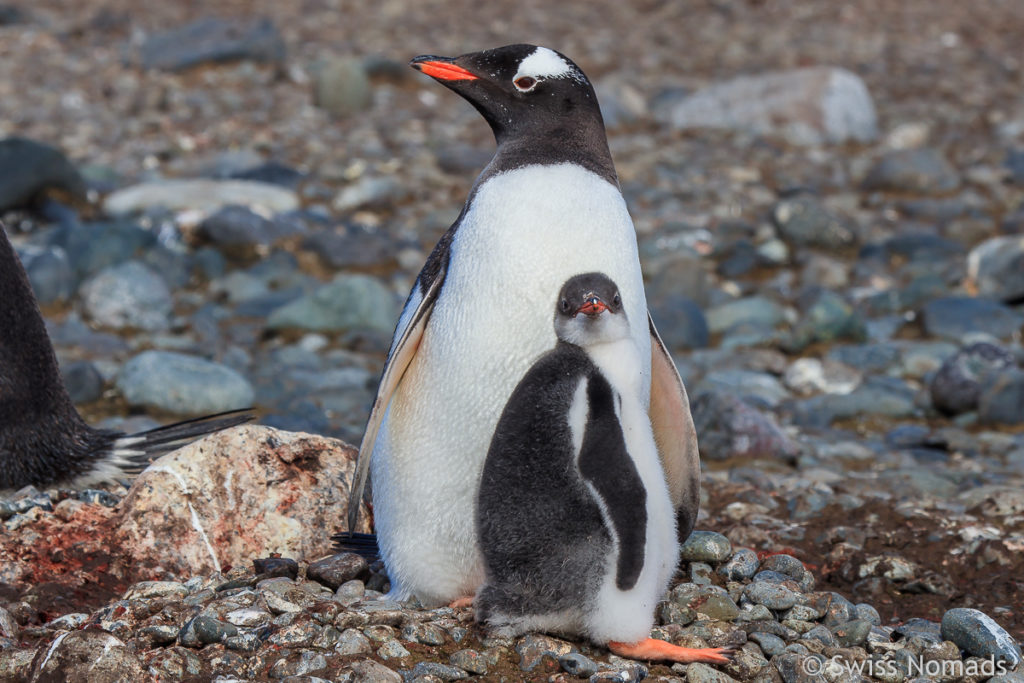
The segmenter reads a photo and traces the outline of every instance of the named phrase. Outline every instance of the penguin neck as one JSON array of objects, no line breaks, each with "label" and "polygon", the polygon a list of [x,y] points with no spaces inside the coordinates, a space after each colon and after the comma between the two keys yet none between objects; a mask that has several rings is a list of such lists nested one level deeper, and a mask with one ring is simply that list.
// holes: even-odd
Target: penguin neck
[{"label": "penguin neck", "polygon": [[560,119],[542,127],[529,127],[529,132],[509,131],[493,128],[498,147],[495,155],[477,180],[477,187],[493,175],[531,165],[552,165],[564,163],[574,163],[592,172],[618,188],[618,180],[601,117],[598,112],[596,115],[581,116],[570,121]]},{"label": "penguin neck", "polygon": [[27,276],[4,231],[0,225],[0,335],[0,426],[4,426],[37,421],[43,415],[58,414],[77,426],[85,427],[70,401],[62,381],[57,360]]}]

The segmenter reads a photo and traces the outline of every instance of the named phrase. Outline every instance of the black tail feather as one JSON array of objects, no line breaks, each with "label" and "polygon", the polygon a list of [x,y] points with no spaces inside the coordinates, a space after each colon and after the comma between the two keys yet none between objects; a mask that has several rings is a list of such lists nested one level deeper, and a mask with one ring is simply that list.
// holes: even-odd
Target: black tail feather
[{"label": "black tail feather", "polygon": [[332,536],[335,552],[350,552],[358,554],[371,562],[376,561],[380,556],[380,552],[377,540],[376,534],[361,533],[349,531],[345,531]]},{"label": "black tail feather", "polygon": [[254,418],[250,407],[199,417],[120,437],[114,444],[114,451],[130,464],[121,467],[126,473],[137,474],[147,467],[151,460],[182,447],[203,436],[249,422]]}]

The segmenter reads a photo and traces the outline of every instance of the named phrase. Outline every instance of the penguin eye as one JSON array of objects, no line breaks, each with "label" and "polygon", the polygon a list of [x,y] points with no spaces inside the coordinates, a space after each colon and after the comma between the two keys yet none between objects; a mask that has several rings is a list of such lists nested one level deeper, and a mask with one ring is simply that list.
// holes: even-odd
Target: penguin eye
[{"label": "penguin eye", "polygon": [[536,86],[537,82],[535,78],[527,76],[522,76],[514,81],[514,84],[517,89],[522,92],[526,92],[532,89]]},{"label": "penguin eye", "polygon": [[621,298],[618,292],[617,291],[613,298],[613,304],[617,306],[621,305]]},{"label": "penguin eye", "polygon": [[562,312],[565,313],[569,312],[570,307],[569,303],[567,299],[563,298],[560,302],[560,307]]}]

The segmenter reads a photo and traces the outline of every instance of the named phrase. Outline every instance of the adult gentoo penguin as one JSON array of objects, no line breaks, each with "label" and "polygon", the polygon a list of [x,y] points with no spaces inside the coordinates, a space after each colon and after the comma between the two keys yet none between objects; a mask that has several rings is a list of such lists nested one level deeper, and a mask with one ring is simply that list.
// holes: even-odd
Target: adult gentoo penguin
[{"label": "adult gentoo penguin", "polygon": [[620,191],[595,93],[583,72],[565,56],[544,47],[513,45],[455,57],[420,56],[410,63],[468,100],[488,122],[498,143],[495,156],[479,176],[460,215],[428,257],[401,314],[361,447],[348,510],[349,530],[355,527],[368,469],[372,471],[375,524],[380,548],[392,584],[391,599],[417,597],[426,605],[443,604],[473,595],[484,579],[472,513],[480,472],[497,420],[511,392],[535,359],[556,344],[548,309],[567,277],[583,272],[603,272],[618,283],[625,308],[638,312],[629,321],[631,336],[642,358],[638,371],[673,502],[680,511],[682,533],[689,533],[698,505],[699,469],[696,440],[685,390],[648,317],[633,225]]},{"label": "adult gentoo penguin", "polygon": [[26,485],[83,487],[136,474],[146,467],[150,459],[178,448],[204,435],[246,422],[253,417],[246,411],[235,411],[193,419],[134,434],[92,428],[86,424],[74,407],[63,384],[55,354],[25,272],[0,224],[0,497]]},{"label": "adult gentoo penguin", "polygon": [[675,515],[648,415],[641,374],[642,358],[631,333],[629,316],[614,282],[599,272],[570,277],[559,293],[553,321],[558,345],[535,362],[513,391],[498,421],[484,465],[477,500],[476,520],[486,580],[475,599],[477,618],[505,637],[538,630],[585,636],[624,657],[727,663],[732,650],[720,648],[690,649],[649,638],[657,603],[665,593],[676,568],[679,550]]}]

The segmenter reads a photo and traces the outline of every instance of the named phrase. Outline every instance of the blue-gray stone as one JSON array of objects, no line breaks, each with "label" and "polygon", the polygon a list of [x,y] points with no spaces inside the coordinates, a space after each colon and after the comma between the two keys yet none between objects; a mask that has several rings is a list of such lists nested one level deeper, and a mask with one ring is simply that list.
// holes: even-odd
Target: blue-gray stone
[{"label": "blue-gray stone", "polygon": [[894,634],[904,639],[919,638],[932,643],[941,643],[943,639],[953,640],[942,633],[941,625],[933,621],[921,618],[911,618],[900,625],[893,630]]},{"label": "blue-gray stone", "polygon": [[979,420],[985,423],[993,423],[1011,425],[1024,424],[1024,371],[1014,369],[994,377],[989,385],[985,387],[979,399],[978,410]]},{"label": "blue-gray stone", "polygon": [[990,617],[979,610],[968,608],[952,608],[943,615],[941,626],[941,638],[951,641],[971,655],[983,658],[994,658],[1000,661],[1005,661],[1013,668],[1022,662],[1022,653],[1020,645],[1000,626]]},{"label": "blue-gray stone", "polygon": [[785,651],[786,643],[783,639],[773,634],[759,631],[749,634],[749,638],[760,646],[763,653],[770,658],[776,655],[781,654]]},{"label": "blue-gray stone", "polygon": [[802,639],[807,640],[816,640],[826,646],[830,647],[835,645],[835,638],[829,629],[821,625],[816,625],[802,636]]},{"label": "blue-gray stone", "polygon": [[252,406],[254,397],[253,389],[246,379],[230,368],[195,356],[163,351],[146,351],[136,356],[126,363],[117,378],[116,385],[129,404],[154,408],[177,414],[190,415],[213,413]]},{"label": "blue-gray stone", "polygon": [[781,200],[774,208],[772,217],[781,237],[789,243],[799,246],[818,247],[829,250],[837,250],[850,247],[856,242],[856,235],[849,221],[826,208],[816,197],[806,195]]},{"label": "blue-gray stone", "polygon": [[786,575],[795,580],[799,580],[806,571],[802,562],[797,558],[787,554],[777,554],[766,557],[761,564],[761,570],[774,571]]},{"label": "blue-gray stone", "polygon": [[759,564],[756,552],[748,548],[738,548],[726,563],[719,568],[719,573],[728,580],[741,581],[753,577],[757,571]]},{"label": "blue-gray stone", "polygon": [[874,376],[868,378],[853,392],[846,394],[827,394],[793,402],[793,422],[802,426],[828,427],[837,420],[868,415],[875,415],[894,418],[909,417],[915,415],[919,410],[915,402],[915,391],[900,379],[894,377]]},{"label": "blue-gray stone", "polygon": [[856,619],[866,621],[875,626],[881,625],[881,618],[877,610],[871,605],[867,603],[858,603],[855,607],[855,615]]},{"label": "blue-gray stone", "polygon": [[598,667],[597,663],[593,660],[579,653],[569,653],[558,657],[558,660],[563,670],[572,675],[578,677],[589,677],[597,671]]},{"label": "blue-gray stone", "polygon": [[762,581],[752,583],[745,586],[743,592],[744,596],[752,602],[763,605],[771,610],[788,610],[798,602],[799,594],[782,585]]},{"label": "blue-gray stone", "polygon": [[116,221],[100,223],[86,223],[76,226],[60,226],[49,235],[48,241],[50,245],[62,248],[67,255],[71,266],[78,277],[82,278],[106,268],[135,258],[139,258],[148,250],[156,246],[157,240],[154,234],[130,222]]},{"label": "blue-gray stone", "polygon": [[956,171],[939,151],[931,148],[916,148],[888,152],[869,171],[861,186],[867,190],[873,190],[927,194],[939,194],[952,191],[960,186],[960,178]]},{"label": "blue-gray stone", "polygon": [[692,396],[708,391],[723,393],[731,393],[752,404],[774,407],[791,395],[775,376],[770,373],[739,369],[714,370],[705,374],[698,384],[690,390]]},{"label": "blue-gray stone", "polygon": [[18,253],[25,269],[34,294],[38,302],[43,305],[68,300],[74,292],[77,285],[77,279],[66,252],[60,247],[50,247],[37,251],[33,250],[27,253]]},{"label": "blue-gray stone", "polygon": [[831,630],[839,647],[850,647],[861,646],[865,642],[872,627],[872,623],[866,620],[856,619],[834,627]]},{"label": "blue-gray stone", "polygon": [[372,88],[363,61],[353,57],[332,57],[315,64],[313,70],[313,95],[315,105],[337,117],[344,117],[366,109],[372,104]]},{"label": "blue-gray stone", "polygon": [[716,334],[725,332],[742,325],[755,325],[773,328],[783,322],[785,318],[784,308],[774,301],[765,297],[755,296],[747,298],[740,299],[716,306],[705,313],[710,332]]},{"label": "blue-gray stone", "polygon": [[772,415],[760,411],[729,393],[709,391],[697,395],[690,406],[697,431],[701,436],[699,447],[701,457],[710,460],[726,460],[732,458],[757,458],[794,460],[799,452],[799,446],[779,426]]},{"label": "blue-gray stone", "polygon": [[1008,339],[1019,333],[1024,323],[1024,315],[994,300],[969,297],[946,297],[928,302],[923,308],[923,324],[926,334],[959,342],[969,335],[979,333],[985,333],[997,339]]},{"label": "blue-gray stone", "polygon": [[962,349],[945,361],[933,378],[929,388],[932,401],[935,408],[947,414],[954,415],[976,410],[983,388],[995,374],[999,374],[1016,365],[1016,359],[1012,353],[1001,347],[992,344],[981,342]]},{"label": "blue-gray stone", "polygon": [[295,328],[316,331],[334,331],[367,330],[390,334],[393,330],[398,314],[398,307],[395,294],[377,279],[363,275],[340,275],[332,282],[319,288],[311,294],[299,298],[273,311],[266,322],[269,329]]},{"label": "blue-gray stone", "polygon": [[865,322],[852,306],[836,293],[826,290],[821,290],[804,312],[802,317],[783,341],[783,349],[789,352],[798,352],[815,343],[822,342],[830,342],[840,339],[863,341],[867,339],[867,332]]},{"label": "blue-gray stone", "polygon": [[203,220],[199,226],[199,234],[214,244],[226,247],[251,247],[270,244],[275,239],[275,227],[272,221],[244,206],[228,205],[221,208]]},{"label": "blue-gray stone", "polygon": [[285,57],[285,43],[283,37],[270,20],[266,18],[242,19],[238,18],[229,19],[212,17],[198,20],[183,26],[150,35],[139,49],[142,68],[179,71],[204,63],[216,63],[246,59],[263,62],[282,63]]},{"label": "blue-gray stone", "polygon": [[69,396],[73,402],[78,404],[91,402],[101,397],[104,383],[103,378],[93,363],[86,361],[75,361],[61,367],[62,377]]},{"label": "blue-gray stone", "polygon": [[968,256],[968,269],[976,284],[979,295],[1009,302],[1024,300],[1024,237],[1019,235],[994,237],[980,244],[972,250]]},{"label": "blue-gray stone", "polygon": [[236,626],[209,616],[199,615],[187,622],[181,629],[178,635],[178,642],[185,647],[200,647],[206,644],[219,643],[230,637],[238,635],[238,630]]},{"label": "blue-gray stone", "polygon": [[303,247],[314,252],[328,265],[334,269],[364,268],[379,267],[395,263],[396,245],[384,232],[354,223],[348,223],[332,229],[320,230],[307,237],[303,242]]},{"label": "blue-gray stone", "polygon": [[94,322],[100,325],[117,329],[126,328],[135,328],[151,331],[167,330],[173,304],[168,286],[160,275],[140,262],[130,261],[103,270],[84,283],[81,290],[84,310]]},{"label": "blue-gray stone", "polygon": [[731,544],[727,537],[717,532],[705,531],[693,531],[680,548],[680,558],[685,561],[710,562],[721,562],[727,560],[732,551]]},{"label": "blue-gray stone", "polygon": [[667,348],[672,350],[704,348],[710,344],[710,333],[707,321],[699,305],[691,299],[681,294],[670,294],[652,302],[651,307],[651,314],[659,333]]},{"label": "blue-gray stone", "polygon": [[66,191],[77,196],[84,196],[85,186],[79,173],[60,150],[44,143],[21,137],[8,137],[0,140],[0,213],[10,209],[25,206],[48,189],[57,189]]},{"label": "blue-gray stone", "polygon": [[468,674],[463,670],[453,666],[440,663],[423,661],[416,664],[410,673],[410,678],[414,679],[421,676],[434,676],[444,681],[460,680],[468,678]]}]

